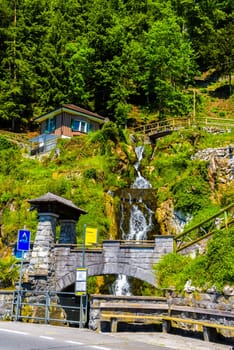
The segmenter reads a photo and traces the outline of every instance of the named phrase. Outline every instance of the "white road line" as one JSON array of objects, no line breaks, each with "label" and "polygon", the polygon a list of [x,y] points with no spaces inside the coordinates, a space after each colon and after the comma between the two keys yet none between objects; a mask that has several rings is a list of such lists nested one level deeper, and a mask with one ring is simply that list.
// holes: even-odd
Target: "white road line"
[{"label": "white road line", "polygon": [[80,345],[84,345],[84,343],[75,341],[70,341],[68,340],[64,342],[67,342],[65,343],[71,344]]},{"label": "white road line", "polygon": [[29,333],[25,332],[11,330],[2,328],[0,328],[0,331],[7,332],[7,333],[11,333],[21,335],[29,335]]},{"label": "white road line", "polygon": [[99,346],[93,346],[91,347],[99,350],[112,350],[110,348]]},{"label": "white road line", "polygon": [[49,340],[53,340],[56,338],[52,337],[46,336],[41,336],[39,337],[45,339]]}]

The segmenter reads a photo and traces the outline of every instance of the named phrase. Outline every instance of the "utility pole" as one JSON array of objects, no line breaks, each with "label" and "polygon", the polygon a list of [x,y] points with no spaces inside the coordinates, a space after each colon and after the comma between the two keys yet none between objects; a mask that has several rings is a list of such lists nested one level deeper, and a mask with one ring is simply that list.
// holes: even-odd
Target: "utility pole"
[{"label": "utility pole", "polygon": [[[16,1],[18,0],[14,0],[14,10],[13,27],[14,32],[13,33],[13,84],[15,85],[17,79],[16,70],[16,35],[17,17],[17,6]],[[12,129],[14,132],[15,128],[15,119],[16,118],[12,117]]]},{"label": "utility pole", "polygon": [[196,115],[196,91],[197,90],[193,89],[193,116],[195,119]]},{"label": "utility pole", "polygon": [[15,62],[16,58],[16,31],[17,19],[17,15],[16,0],[14,0],[14,21],[13,19],[14,27],[14,31],[13,48],[14,64],[13,70],[14,80],[16,80],[16,66]]}]

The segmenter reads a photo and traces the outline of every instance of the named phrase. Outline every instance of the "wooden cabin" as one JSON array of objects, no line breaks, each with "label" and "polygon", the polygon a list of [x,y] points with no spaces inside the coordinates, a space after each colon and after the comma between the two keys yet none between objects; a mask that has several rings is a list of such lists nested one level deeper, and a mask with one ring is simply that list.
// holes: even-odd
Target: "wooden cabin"
[{"label": "wooden cabin", "polygon": [[81,135],[90,133],[90,132],[99,130],[101,127],[107,120],[102,116],[80,107],[73,104],[65,104],[52,111],[38,117],[33,120],[40,125],[40,135],[30,140],[31,146],[30,154],[33,155],[37,153],[42,153],[46,152],[50,150],[56,146],[57,139],[61,137],[68,138]]}]

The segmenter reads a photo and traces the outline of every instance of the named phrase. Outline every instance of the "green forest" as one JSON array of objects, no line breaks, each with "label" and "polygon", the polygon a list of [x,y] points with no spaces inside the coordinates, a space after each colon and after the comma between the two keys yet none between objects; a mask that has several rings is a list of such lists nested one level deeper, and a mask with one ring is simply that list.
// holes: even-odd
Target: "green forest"
[{"label": "green forest", "polygon": [[187,115],[193,109],[193,94],[191,90],[196,76],[208,70],[219,76],[228,76],[231,91],[231,74],[233,70],[233,44],[234,40],[233,7],[233,0],[137,0],[53,0],[49,1],[41,0],[0,0],[0,121],[2,126],[18,131],[32,128],[33,118],[65,103],[72,103],[96,112],[121,125],[126,125],[134,108],[139,108],[145,119],[151,111],[161,117]]}]

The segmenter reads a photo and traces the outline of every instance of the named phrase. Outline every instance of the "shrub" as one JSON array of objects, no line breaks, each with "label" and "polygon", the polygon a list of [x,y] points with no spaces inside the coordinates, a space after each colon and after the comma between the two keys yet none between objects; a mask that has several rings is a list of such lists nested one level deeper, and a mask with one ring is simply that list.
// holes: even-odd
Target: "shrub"
[{"label": "shrub", "polygon": [[14,143],[13,143],[10,141],[5,137],[1,135],[0,136],[0,151],[10,149],[8,148],[12,148],[16,149],[17,147],[18,146]]},{"label": "shrub", "polygon": [[186,213],[195,213],[202,209],[202,208],[207,207],[210,203],[210,189],[209,185],[203,178],[196,176],[187,176],[189,177],[183,178],[176,183],[173,187],[173,191],[175,202],[175,208],[180,210]]},{"label": "shrub", "polygon": [[17,259],[12,257],[5,259],[0,259],[0,281],[3,288],[12,287],[13,287],[15,282],[18,280],[19,276],[19,266],[17,263]]},{"label": "shrub", "polygon": [[85,178],[89,179],[93,179],[96,180],[97,178],[97,172],[95,168],[92,168],[85,170],[83,174]]},{"label": "shrub", "polygon": [[193,259],[189,257],[174,253],[168,254],[161,258],[160,262],[156,265],[154,267],[159,288],[170,288],[174,287],[178,292],[182,292],[185,284],[187,280],[191,280],[193,285],[205,289],[215,285],[219,291],[226,285],[234,285],[234,265],[233,261],[234,251],[234,239],[233,241],[234,228],[227,230],[217,231],[213,237],[209,242],[207,248],[207,253],[204,255],[199,255]]},{"label": "shrub", "polygon": [[174,288],[178,291],[182,290],[188,278],[187,274],[184,273],[185,266],[191,261],[191,257],[185,257],[179,254],[171,253],[164,256],[154,268],[155,269],[158,286],[160,288]]},{"label": "shrub", "polygon": [[208,244],[207,257],[206,255],[207,263],[207,280],[209,280],[211,284],[215,284],[218,289],[220,289],[226,284],[234,285],[234,259],[233,261],[234,253],[234,241],[233,237],[234,233],[234,229],[233,226],[230,230],[227,229],[216,232],[212,240]]}]

